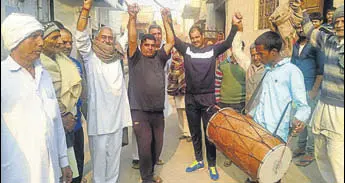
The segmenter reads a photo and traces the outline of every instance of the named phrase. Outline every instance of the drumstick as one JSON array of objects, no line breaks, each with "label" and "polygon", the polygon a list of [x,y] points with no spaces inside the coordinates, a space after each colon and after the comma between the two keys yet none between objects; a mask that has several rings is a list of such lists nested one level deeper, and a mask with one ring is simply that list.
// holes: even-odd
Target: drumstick
[{"label": "drumstick", "polygon": [[222,109],[217,105],[212,106],[218,110]]},{"label": "drumstick", "polygon": [[211,108],[216,108],[214,109],[220,110],[221,109],[218,105],[214,104],[216,105],[209,106],[206,111],[207,111],[208,113]]},{"label": "drumstick", "polygon": [[286,145],[284,148],[283,152],[277,165],[275,169],[274,170],[277,175],[277,173],[278,169],[280,166],[282,162],[282,160],[286,151],[286,150],[292,139],[293,135],[290,135],[288,138]]},{"label": "drumstick", "polygon": [[156,0],[153,0],[154,2],[162,8],[166,8]]}]

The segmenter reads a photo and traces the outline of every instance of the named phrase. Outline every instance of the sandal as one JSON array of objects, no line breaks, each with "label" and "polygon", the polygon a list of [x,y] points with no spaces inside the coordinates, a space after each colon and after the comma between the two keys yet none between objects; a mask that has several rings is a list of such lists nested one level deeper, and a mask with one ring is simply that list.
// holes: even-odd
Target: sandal
[{"label": "sandal", "polygon": [[154,182],[157,183],[162,183],[163,182],[162,178],[158,176],[154,176],[153,179]]},{"label": "sandal", "polygon": [[224,161],[224,167],[230,167],[232,163],[232,161],[228,159]]},{"label": "sandal", "polygon": [[315,159],[313,155],[309,154],[308,154],[304,156],[297,162],[296,163],[297,166],[301,166],[305,167],[311,164]]},{"label": "sandal", "polygon": [[298,156],[305,155],[305,153],[306,153],[304,149],[299,148],[297,149],[293,152],[293,158],[300,157]]}]

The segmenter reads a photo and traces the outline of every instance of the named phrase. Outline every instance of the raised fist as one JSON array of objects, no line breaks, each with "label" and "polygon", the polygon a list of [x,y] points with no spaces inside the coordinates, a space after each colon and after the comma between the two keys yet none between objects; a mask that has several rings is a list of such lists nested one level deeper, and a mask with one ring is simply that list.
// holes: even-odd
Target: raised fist
[{"label": "raised fist", "polygon": [[163,8],[162,10],[161,8],[161,13],[163,17],[168,16],[172,15],[171,14],[171,12],[169,8]]},{"label": "raised fist", "polygon": [[242,31],[243,30],[243,26],[242,21],[243,18],[240,12],[236,12],[233,17],[232,20],[232,24],[238,27],[239,31]]},{"label": "raised fist", "polygon": [[137,15],[140,10],[140,8],[138,4],[137,3],[133,3],[135,4],[128,5],[128,12],[131,17],[133,17],[137,16]]},{"label": "raised fist", "polygon": [[172,23],[172,19],[171,12],[169,8],[163,8],[161,11],[162,18],[166,20],[170,23]]}]

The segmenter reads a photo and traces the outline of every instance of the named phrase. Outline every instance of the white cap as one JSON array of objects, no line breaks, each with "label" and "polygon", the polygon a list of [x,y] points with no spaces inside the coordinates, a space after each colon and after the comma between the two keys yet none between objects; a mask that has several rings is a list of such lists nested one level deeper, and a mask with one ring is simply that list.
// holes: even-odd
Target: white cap
[{"label": "white cap", "polygon": [[16,47],[24,40],[33,33],[39,30],[44,30],[42,25],[36,18],[32,16],[27,14],[17,13],[13,13],[6,17],[2,24],[1,29],[2,36],[3,38],[5,48],[6,48],[11,51],[12,49]]}]

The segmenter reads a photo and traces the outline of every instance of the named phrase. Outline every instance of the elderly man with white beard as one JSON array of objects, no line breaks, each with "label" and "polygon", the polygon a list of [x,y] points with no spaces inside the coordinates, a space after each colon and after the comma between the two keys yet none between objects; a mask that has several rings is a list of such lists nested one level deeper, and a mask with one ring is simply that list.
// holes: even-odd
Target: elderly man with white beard
[{"label": "elderly man with white beard", "polygon": [[88,32],[86,28],[88,21],[89,12],[92,6],[93,0],[85,0],[77,23],[76,42],[76,46],[81,55],[84,62],[87,75],[88,89],[89,96],[88,99],[88,111],[87,120],[91,159],[93,166],[93,183],[114,183],[118,181],[120,168],[120,158],[122,142],[123,128],[131,125],[131,117],[125,82],[123,75],[121,63],[121,57],[114,43],[114,39],[112,29],[108,27],[102,27],[95,39],[91,41]]}]

